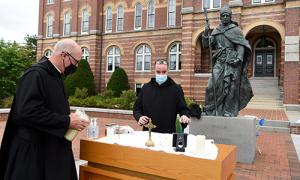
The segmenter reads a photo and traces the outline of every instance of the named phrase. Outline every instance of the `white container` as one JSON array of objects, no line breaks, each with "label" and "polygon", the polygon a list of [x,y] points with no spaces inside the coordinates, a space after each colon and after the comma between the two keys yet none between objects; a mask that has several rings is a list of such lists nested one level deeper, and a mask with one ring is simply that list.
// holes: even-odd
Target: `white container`
[{"label": "white container", "polygon": [[205,142],[206,138],[205,135],[197,135],[196,138],[196,153],[199,154],[204,154],[205,152]]},{"label": "white container", "polygon": [[[77,135],[78,133],[78,131],[74,129],[71,129],[69,128],[66,133],[64,137],[68,140],[71,141],[73,141]],[[89,117],[87,115],[84,110],[80,109],[76,109],[75,114],[79,116],[79,117],[83,119],[88,120]]]}]

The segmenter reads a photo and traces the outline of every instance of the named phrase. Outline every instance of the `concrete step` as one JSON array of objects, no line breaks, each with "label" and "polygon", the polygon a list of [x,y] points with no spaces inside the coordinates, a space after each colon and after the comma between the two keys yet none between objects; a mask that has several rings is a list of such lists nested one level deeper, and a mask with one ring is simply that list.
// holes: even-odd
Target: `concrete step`
[{"label": "concrete step", "polygon": [[[290,123],[289,121],[273,120],[265,120],[265,122],[263,126],[278,127],[285,128],[289,128]],[[260,120],[257,120],[257,126],[259,121]]]},{"label": "concrete step", "polygon": [[287,133],[290,133],[290,129],[288,128],[277,127],[269,126],[263,126],[259,128],[259,131],[276,132]]},{"label": "concrete step", "polygon": [[260,104],[256,103],[258,104],[253,104],[249,103],[246,107],[246,108],[255,109],[282,109],[282,106],[276,105],[270,105]]}]

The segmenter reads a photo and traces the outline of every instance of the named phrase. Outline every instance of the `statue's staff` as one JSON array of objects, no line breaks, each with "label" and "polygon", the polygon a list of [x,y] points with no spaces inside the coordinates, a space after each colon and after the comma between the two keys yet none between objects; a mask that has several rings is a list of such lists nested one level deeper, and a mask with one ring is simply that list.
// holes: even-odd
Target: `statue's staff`
[{"label": "statue's staff", "polygon": [[210,33],[209,29],[210,29],[208,16],[207,13],[207,7],[202,8],[204,9],[206,24],[207,29],[208,27],[208,33],[207,31],[208,35],[207,33],[209,48],[209,59],[211,63],[211,70],[212,82],[213,92],[214,102],[215,112],[215,116],[218,116],[217,108],[216,99],[215,84],[215,82],[213,72],[213,66],[212,55],[212,51],[210,37]]}]

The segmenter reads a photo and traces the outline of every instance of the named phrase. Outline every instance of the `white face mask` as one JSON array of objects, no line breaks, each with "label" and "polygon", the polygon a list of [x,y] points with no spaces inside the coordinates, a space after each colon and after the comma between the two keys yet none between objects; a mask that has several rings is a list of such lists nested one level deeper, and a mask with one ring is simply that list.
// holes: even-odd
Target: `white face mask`
[{"label": "white face mask", "polygon": [[166,83],[167,77],[166,73],[165,75],[162,75],[156,74],[156,82],[160,85],[164,83],[165,81]]}]

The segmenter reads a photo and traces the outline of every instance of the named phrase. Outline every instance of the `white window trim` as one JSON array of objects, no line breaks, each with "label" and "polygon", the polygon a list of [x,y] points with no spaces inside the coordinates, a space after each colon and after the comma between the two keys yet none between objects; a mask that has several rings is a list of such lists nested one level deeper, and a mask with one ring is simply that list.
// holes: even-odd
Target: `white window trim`
[{"label": "white window trim", "polygon": [[[46,31],[46,37],[49,38],[53,37],[53,27],[54,25],[53,21],[53,17],[50,13],[47,17]],[[49,24],[49,18],[51,15],[52,26],[52,30],[51,34],[52,34],[50,37],[48,32]]]},{"label": "white window trim", "polygon": [[[214,8],[213,5],[213,1],[215,0],[210,0],[210,6],[209,10],[214,9],[220,9],[221,8],[222,0],[220,0],[220,4],[218,8]],[[204,0],[202,0],[202,10],[204,10],[204,7],[203,9],[204,5]]]},{"label": "white window trim", "polygon": [[[71,14],[68,12],[67,11],[64,15],[64,19],[63,30],[63,36],[69,36],[71,32]],[[66,14],[69,14],[70,18],[69,16],[69,22],[70,20],[69,24],[70,26],[70,30],[69,34],[66,35],[65,32],[66,18]]]},{"label": "white window trim", "polygon": [[252,4],[254,5],[263,4],[270,3],[274,3],[275,1],[276,0],[269,1],[271,2],[266,2],[266,0],[261,0],[261,2],[254,2],[254,0],[252,0]]},{"label": "white window trim", "polygon": [[[142,29],[142,20],[143,8],[141,3],[137,3],[135,6],[135,10],[134,19],[134,30],[138,31]],[[137,4],[140,4],[141,6],[141,26],[138,28],[137,29],[135,25],[136,23],[136,14],[137,10],[136,9]]]},{"label": "white window trim", "polygon": [[108,10],[111,9],[111,13],[112,17],[111,19],[113,22],[113,16],[112,9],[113,8],[109,7],[106,9],[106,13],[105,26],[105,32],[109,33],[112,32],[112,28],[111,26],[111,30],[106,29],[108,28],[107,24],[108,18]]},{"label": "white window trim", "polygon": [[[88,34],[89,26],[89,14],[88,9],[85,8],[85,9],[84,8],[82,12],[81,26],[81,34],[84,34],[82,35],[87,34]],[[88,19],[87,23],[88,21],[88,29],[85,33],[83,30],[84,15],[84,11],[86,10],[87,11]]]},{"label": "white window trim", "polygon": [[[115,54],[115,50],[118,49],[119,49],[119,53],[120,51],[121,50],[117,47],[115,46],[110,48],[109,48],[108,52],[107,51],[107,64],[106,68],[107,66],[106,71],[109,72],[114,72],[115,70],[115,61],[116,57],[119,57],[120,61],[121,64],[121,56],[120,54],[118,55]],[[112,57],[112,70],[108,70],[108,61],[109,63],[108,58],[111,57]],[[113,49],[113,54],[111,55],[108,54],[109,50],[110,52],[110,49]]]},{"label": "white window trim", "polygon": [[[177,44],[172,44],[174,45],[170,46],[169,53],[169,58],[168,62],[169,66],[168,70],[172,72],[177,71],[181,71],[181,69],[179,69],[179,61],[180,63],[179,59],[179,55],[181,55],[181,51],[179,51],[179,47],[181,44],[179,43],[175,43]],[[172,70],[170,68],[170,61],[171,57],[170,59],[171,53],[172,55],[175,54],[176,56],[176,69]],[[170,52],[171,48],[175,45],[177,46],[177,51],[175,52],[170,53],[172,52]]]},{"label": "white window trim", "polygon": [[148,25],[149,21],[149,2],[151,1],[148,2],[147,7],[147,19],[146,23],[147,25],[147,29],[154,29],[155,27],[155,1],[152,0],[152,1],[154,8],[154,17],[153,22],[154,20],[153,24],[154,23],[153,27],[149,27],[149,23]]},{"label": "white window trim", "polygon": [[176,9],[177,11],[176,7],[177,8],[176,4],[176,0],[175,1],[175,25],[169,25],[169,6],[170,8],[169,4],[170,0],[168,0],[167,9],[168,7],[167,16],[167,27],[176,27]]},{"label": "white window trim", "polygon": [[[52,50],[48,49],[46,49],[43,54],[45,57],[49,58],[52,54]],[[50,53],[50,55],[46,56],[46,55],[49,51]]]},{"label": "white window trim", "polygon": [[[135,53],[135,72],[151,72],[151,64],[152,54],[151,52],[147,53],[145,53],[145,47],[148,46],[149,49],[151,50],[149,46],[147,45],[142,45],[141,45],[143,49],[142,52],[142,54],[137,54],[137,51],[140,47],[139,45],[139,48],[138,47]],[[142,63],[142,70],[137,70],[137,57],[138,55],[142,55],[143,59],[141,60],[143,60]],[[145,63],[145,57],[146,55],[150,55],[150,66],[149,70],[145,70],[145,65],[144,67]]]},{"label": "white window trim", "polygon": [[85,47],[80,48],[84,51],[82,54],[82,59],[86,60],[86,57],[88,57],[87,60],[88,62],[90,57],[89,50],[89,49]]},{"label": "white window trim", "polygon": [[[116,32],[122,32],[124,31],[124,7],[120,5],[121,6],[118,6],[117,10],[116,25]],[[119,8],[123,7],[121,8],[123,8],[123,17],[122,22],[123,20],[122,25],[122,30],[120,31],[118,30],[118,26],[119,14]]]}]

